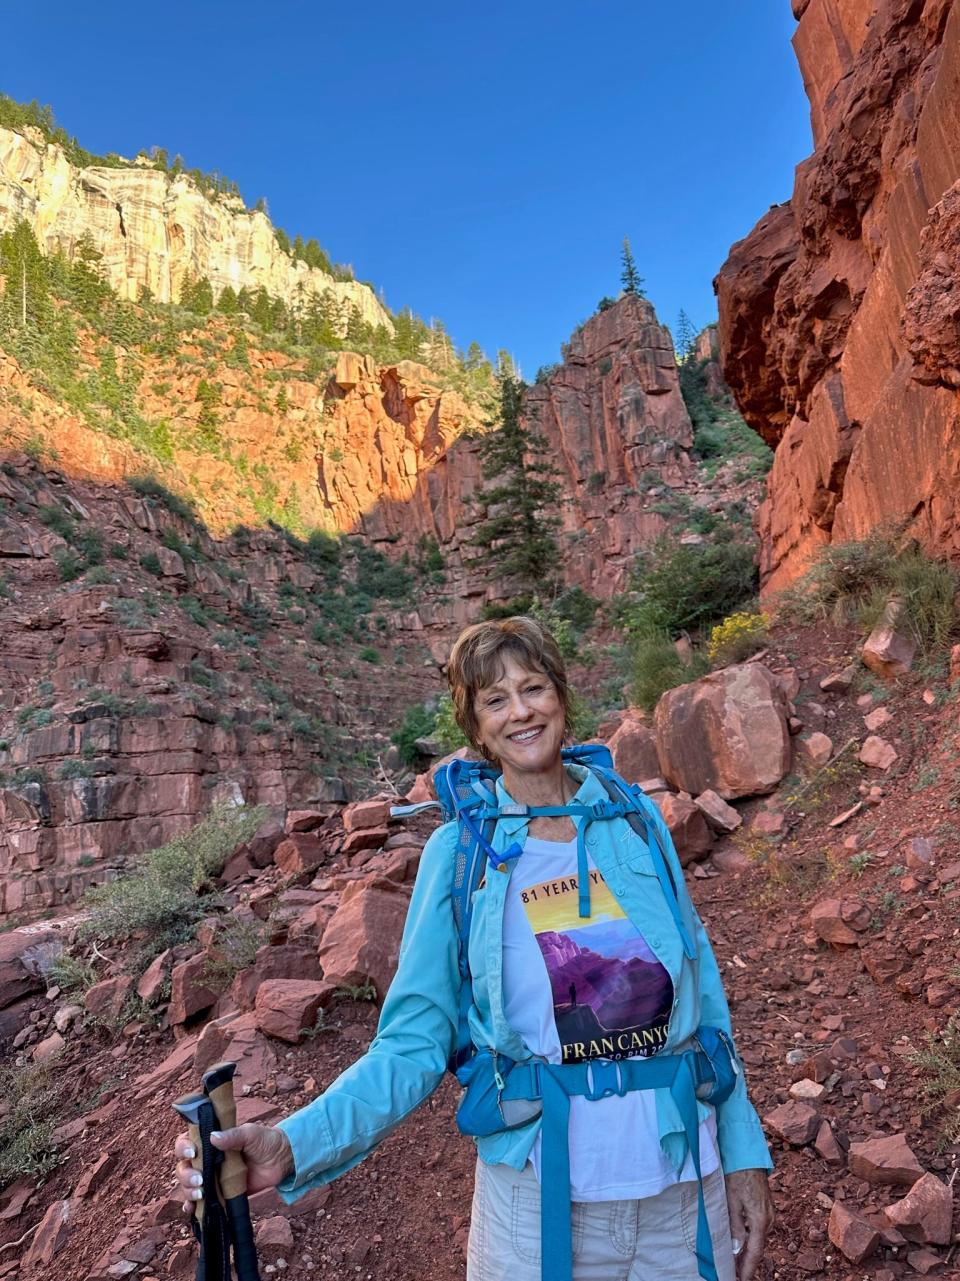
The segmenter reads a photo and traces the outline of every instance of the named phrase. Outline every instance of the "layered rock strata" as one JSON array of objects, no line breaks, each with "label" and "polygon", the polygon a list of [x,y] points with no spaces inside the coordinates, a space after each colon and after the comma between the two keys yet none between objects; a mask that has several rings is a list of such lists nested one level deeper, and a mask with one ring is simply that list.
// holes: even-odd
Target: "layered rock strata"
[{"label": "layered rock strata", "polygon": [[[565,360],[525,393],[524,412],[545,438],[558,473],[564,580],[604,597],[623,588],[637,551],[651,544],[668,526],[662,513],[654,510],[666,489],[682,489],[694,479],[691,424],[680,392],[673,342],[646,299],[628,297],[590,318],[565,347]],[[502,597],[504,587],[471,565],[471,530],[484,515],[476,498],[484,483],[476,436],[462,434],[466,408],[454,393],[430,394],[416,365],[380,368],[371,359],[342,354],[327,397],[324,447],[319,459],[320,489],[335,526],[415,553],[423,538],[436,540],[448,565],[450,605],[458,624],[474,614],[478,599]]]},{"label": "layered rock strata", "polygon": [[960,460],[956,390],[960,384],[960,307],[957,303],[960,231],[960,6],[946,0],[810,0],[793,6],[800,22],[793,41],[811,105],[815,153],[798,167],[792,200],[769,211],[745,240],[735,246],[717,278],[723,369],[745,418],[777,450],[767,500],[761,508],[762,568],[766,589],[775,589],[795,578],[820,545],[862,536],[885,520],[901,522],[934,553],[950,555],[960,549],[956,512]]},{"label": "layered rock strata", "polygon": [[355,281],[343,281],[284,254],[267,214],[246,208],[238,197],[206,195],[186,173],[171,174],[145,165],[75,167],[57,144],[48,143],[36,128],[15,131],[0,127],[0,231],[9,230],[18,219],[26,219],[46,253],[61,250],[70,255],[85,237],[102,256],[102,267],[107,280],[122,297],[136,299],[144,287],[160,302],[177,301],[185,278],[209,278],[216,296],[227,287],[256,291],[261,287],[289,305],[328,291],[347,306],[356,307],[365,323],[393,326],[389,316],[370,287]]}]

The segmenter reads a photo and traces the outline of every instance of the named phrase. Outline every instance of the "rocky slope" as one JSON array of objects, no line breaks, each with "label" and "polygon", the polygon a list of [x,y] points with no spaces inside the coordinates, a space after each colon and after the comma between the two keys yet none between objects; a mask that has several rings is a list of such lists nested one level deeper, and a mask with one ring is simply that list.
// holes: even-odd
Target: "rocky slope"
[{"label": "rocky slope", "polygon": [[[956,1245],[951,1175],[960,1147],[938,1131],[956,1115],[955,1097],[947,1095],[949,1117],[924,1110],[930,1071],[914,1057],[945,1024],[959,994],[954,922],[960,835],[937,775],[952,776],[958,751],[954,695],[945,676],[877,685],[862,668],[837,680],[856,658],[857,636],[820,626],[813,632],[776,629],[762,663],[792,700],[793,729],[832,740],[827,763],[801,750],[794,769],[764,801],[734,796],[730,807],[741,826],[688,863],[689,886],[712,938],[731,1001],[738,1042],[776,1159],[771,1185],[778,1210],[765,1265],[783,1281],[822,1278],[904,1281],[921,1275],[950,1276]],[[269,1122],[307,1102],[362,1052],[374,1030],[375,1010],[355,998],[381,996],[394,966],[406,903],[430,821],[391,822],[387,796],[342,809],[307,807],[268,819],[224,869],[220,899],[191,940],[159,954],[147,970],[136,969],[136,947],[76,939],[76,918],[5,935],[0,946],[1,1023],[18,1069],[53,1068],[46,1141],[60,1157],[45,1179],[25,1173],[0,1191],[0,1240],[19,1243],[11,1258],[0,1255],[0,1276],[29,1281],[55,1273],[71,1281],[104,1281],[117,1276],[191,1276],[196,1257],[170,1186],[170,1147],[179,1125],[168,1104],[219,1057],[238,1061],[242,1119]],[[416,1270],[447,1281],[461,1276],[469,1210],[471,1153],[452,1128],[456,1093],[447,1085],[365,1164],[291,1208],[262,1193],[253,1204],[261,1261],[296,1278],[338,1278],[358,1266],[373,1275],[402,1279]],[[619,768],[634,781],[650,764],[635,740],[640,723],[626,716],[611,739]],[[44,974],[64,945],[91,967],[79,985],[60,991]],[[230,964],[229,938],[240,927],[252,932],[257,950]],[[881,729],[894,755],[883,764],[865,764],[866,743]],[[743,754],[735,732],[725,743],[734,762]]]},{"label": "rocky slope", "polygon": [[100,254],[107,279],[122,298],[136,299],[145,287],[160,302],[177,301],[186,278],[208,278],[217,297],[226,286],[255,292],[261,288],[290,305],[330,291],[340,303],[356,308],[365,323],[393,328],[390,317],[370,287],[353,280],[344,281],[284,254],[267,214],[246,208],[238,196],[205,194],[186,173],[172,174],[132,160],[127,167],[99,166],[78,167],[70,163],[62,147],[47,141],[39,130],[26,125],[21,131],[0,127],[0,231],[10,230],[19,218],[28,221],[45,252],[64,251],[69,257],[85,237]]},{"label": "rocky slope", "polygon": [[957,86],[960,69],[960,6],[948,0],[793,0],[799,23],[793,40],[811,105],[815,153],[798,167],[792,199],[766,213],[748,237],[735,246],[717,278],[723,369],[745,418],[777,449],[767,500],[761,510],[762,570],[768,589],[793,580],[819,544],[859,536],[886,519],[901,521],[932,551],[951,555],[957,548],[957,389],[960,385],[957,305],[960,149]]}]

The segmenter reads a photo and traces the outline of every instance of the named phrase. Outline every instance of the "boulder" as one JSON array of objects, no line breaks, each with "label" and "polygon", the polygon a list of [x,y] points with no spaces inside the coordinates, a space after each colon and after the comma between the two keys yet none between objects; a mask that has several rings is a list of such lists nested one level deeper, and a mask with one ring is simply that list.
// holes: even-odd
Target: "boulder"
[{"label": "boulder", "polygon": [[897,758],[897,750],[888,742],[877,735],[869,735],[861,747],[858,759],[866,766],[887,771]]},{"label": "boulder", "polygon": [[50,960],[61,948],[52,932],[29,933],[17,929],[0,935],[0,1010],[32,993],[42,991],[46,985],[43,977]]},{"label": "boulder", "polygon": [[226,986],[227,976],[212,964],[213,958],[206,952],[200,952],[174,967],[171,974],[171,996],[168,1013],[169,1022],[175,1025],[184,1023],[189,1019],[214,1005]]},{"label": "boulder", "polygon": [[409,903],[408,890],[394,882],[377,878],[352,883],[344,889],[339,906],[326,927],[318,952],[325,978],[336,985],[355,986],[372,983],[381,1002],[396,969],[400,943]]},{"label": "boulder", "polygon": [[850,924],[844,919],[843,902],[837,899],[824,899],[815,904],[810,913],[811,923],[815,932],[820,939],[834,946],[855,946],[858,942],[857,934]]},{"label": "boulder", "polygon": [[256,1242],[258,1254],[275,1261],[277,1257],[290,1257],[294,1244],[293,1230],[287,1218],[282,1215],[274,1215],[259,1221],[256,1231]]},{"label": "boulder", "polygon": [[276,848],[273,855],[274,862],[286,875],[291,876],[314,871],[323,860],[324,848],[320,838],[312,833],[297,831],[283,839]]},{"label": "boulder", "polygon": [[319,1010],[329,1004],[336,989],[336,983],[298,979],[271,979],[261,984],[256,995],[254,1014],[257,1027],[263,1033],[294,1044],[302,1040],[304,1032],[313,1029]]},{"label": "boulder", "polygon": [[951,1189],[932,1173],[926,1173],[914,1183],[904,1199],[887,1208],[885,1214],[889,1221],[907,1240],[922,1244],[949,1245],[952,1239],[953,1197]]},{"label": "boulder", "polygon": [[35,1062],[40,1063],[50,1062],[57,1058],[63,1053],[66,1044],[62,1035],[58,1031],[54,1031],[37,1043],[32,1050],[32,1057]]},{"label": "boulder", "polygon": [[792,748],[787,719],[787,703],[777,678],[759,662],[734,665],[666,692],[657,705],[653,720],[662,775],[676,788],[697,796],[710,789],[726,800],[772,792],[790,769]]},{"label": "boulder", "polygon": [[381,849],[388,837],[388,830],[385,826],[376,828],[360,828],[346,834],[340,847],[340,853],[347,857],[363,851]]},{"label": "boulder", "polygon": [[706,856],[712,848],[713,839],[703,814],[694,802],[670,793],[661,793],[653,797],[669,829],[682,866],[686,866]]},{"label": "boulder", "polygon": [[709,789],[694,798],[694,803],[703,814],[711,828],[718,833],[728,834],[738,829],[742,823],[742,819],[739,813],[729,805],[715,792]]},{"label": "boulder", "polygon": [[824,1120],[820,1125],[813,1146],[818,1155],[830,1165],[842,1165],[845,1161],[845,1155],[836,1138],[828,1121]]},{"label": "boulder", "polygon": [[905,862],[908,869],[916,871],[930,868],[934,860],[935,846],[933,839],[926,837],[916,837],[909,841],[906,848]]},{"label": "boulder", "polygon": [[925,1173],[916,1156],[910,1148],[903,1134],[898,1134],[851,1144],[848,1156],[849,1170],[855,1175],[877,1185],[912,1187]]},{"label": "boulder", "polygon": [[356,802],[344,808],[342,815],[344,830],[348,833],[363,829],[384,827],[389,820],[391,807],[394,801],[388,798],[380,798],[372,800]]},{"label": "boulder", "polygon": [[864,644],[861,656],[864,664],[879,676],[888,679],[903,675],[911,669],[917,650],[917,642],[909,625],[905,610],[905,603],[898,599],[891,599],[887,603],[879,620]]},{"label": "boulder", "polygon": [[286,943],[277,945],[266,945],[257,951],[253,965],[236,974],[230,989],[230,995],[239,1007],[246,1010],[254,1007],[259,988],[268,981],[298,979],[318,982],[323,977],[315,946]]},{"label": "boulder", "polygon": [[627,717],[620,724],[610,739],[608,744],[613,757],[614,768],[628,783],[636,784],[655,775],[660,771],[656,745],[656,736],[650,727],[631,717]]},{"label": "boulder", "polygon": [[199,1076],[215,1063],[226,1060],[237,1063],[237,1077],[242,1087],[265,1083],[276,1071],[277,1058],[269,1043],[258,1028],[255,1011],[238,1016],[229,1016],[212,1021],[205,1026],[195,1045],[191,1042],[194,1075]]},{"label": "boulder", "polygon": [[851,1263],[857,1265],[874,1253],[880,1241],[880,1232],[864,1218],[850,1210],[840,1201],[836,1200],[833,1205],[828,1223],[828,1235],[830,1240]]},{"label": "boulder", "polygon": [[171,949],[165,949],[152,960],[137,982],[136,991],[138,996],[148,1005],[155,1003],[161,998],[172,968],[173,954]]},{"label": "boulder", "polygon": [[817,1137],[821,1122],[821,1118],[817,1109],[805,1102],[793,1100],[780,1105],[765,1116],[762,1121],[768,1131],[789,1145],[799,1147],[810,1143]]},{"label": "boulder", "polygon": [[68,1200],[60,1200],[51,1204],[40,1223],[29,1248],[23,1256],[21,1262],[22,1268],[25,1273],[34,1268],[48,1268],[67,1243],[72,1212],[72,1203]]},{"label": "boulder", "polygon": [[820,732],[814,732],[799,740],[799,750],[813,766],[820,767],[828,763],[833,751],[833,742],[828,736]]},{"label": "boulder", "polygon": [[120,1017],[131,991],[134,981],[132,976],[124,975],[96,983],[87,990],[84,997],[84,1008],[93,1017],[107,1023],[115,1023]]},{"label": "boulder", "polygon": [[866,727],[871,733],[875,733],[893,719],[893,715],[886,706],[880,705],[868,713],[864,717],[864,723]]}]

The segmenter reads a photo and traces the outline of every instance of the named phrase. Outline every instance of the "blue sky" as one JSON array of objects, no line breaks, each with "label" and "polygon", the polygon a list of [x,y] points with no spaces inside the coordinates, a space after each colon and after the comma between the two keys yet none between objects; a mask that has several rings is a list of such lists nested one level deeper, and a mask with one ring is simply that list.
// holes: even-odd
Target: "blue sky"
[{"label": "blue sky", "polygon": [[443,319],[459,346],[475,338],[490,354],[505,346],[531,379],[539,365],[559,359],[559,345],[604,295],[618,292],[620,242],[628,234],[649,296],[671,328],[682,306],[699,326],[716,316],[711,281],[729,249],[770,206],[790,196],[794,166],[811,150],[806,100],[789,41],[795,26],[788,0],[673,0],[579,0],[413,4],[198,0],[136,5],[103,0],[89,6],[50,0],[45,5],[5,5],[0,53],[0,89],[16,98],[50,102],[59,121],[91,151],[130,154],[154,144],[182,154],[189,166],[218,170],[237,181],[249,203],[264,194],[274,220],[291,233],[317,237],[329,253],[384,289],[388,305]]}]

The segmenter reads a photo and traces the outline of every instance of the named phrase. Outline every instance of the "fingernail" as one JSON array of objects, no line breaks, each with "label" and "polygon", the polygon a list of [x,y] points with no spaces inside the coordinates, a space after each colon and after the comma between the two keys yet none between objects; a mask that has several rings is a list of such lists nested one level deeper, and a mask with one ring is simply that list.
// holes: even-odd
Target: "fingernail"
[{"label": "fingernail", "polygon": [[211,1139],[218,1140],[223,1138],[223,1132],[219,1131],[211,1131]]},{"label": "fingernail", "polygon": [[191,1199],[195,1201],[202,1200],[203,1196],[202,1190],[196,1189],[191,1192]]},{"label": "fingernail", "polygon": [[196,1152],[193,1146],[189,1146],[184,1149],[185,1159],[194,1159],[196,1155]]},{"label": "fingernail", "polygon": [[189,1176],[189,1184],[193,1187],[199,1187],[202,1183],[202,1175],[199,1173],[194,1173]]},{"label": "fingernail", "polygon": [[742,1242],[736,1238],[732,1238],[732,1253],[736,1256],[740,1254],[743,1248]]},{"label": "fingernail", "polygon": [[192,1209],[192,1205],[188,1202],[189,1203],[183,1203],[182,1207],[182,1211],[186,1214],[190,1213]]}]

